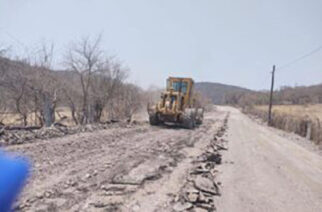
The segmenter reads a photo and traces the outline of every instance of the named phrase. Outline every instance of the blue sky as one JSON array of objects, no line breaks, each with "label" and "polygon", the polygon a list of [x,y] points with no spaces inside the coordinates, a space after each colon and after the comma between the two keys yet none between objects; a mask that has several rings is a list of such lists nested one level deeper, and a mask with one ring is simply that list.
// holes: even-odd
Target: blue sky
[{"label": "blue sky", "polygon": [[[308,52],[322,45],[322,0],[316,0],[201,0],[0,0],[0,44],[12,46],[12,52],[19,54],[24,54],[26,48],[32,48],[44,41],[55,43],[56,67],[62,66],[59,62],[69,43],[85,36],[95,36],[102,33],[102,45],[109,55],[115,55],[131,69],[130,81],[136,83],[145,88],[151,85],[163,86],[168,76],[187,76],[192,77],[197,81],[209,81],[236,85],[254,89],[269,89],[271,67],[274,63],[279,67]],[[306,85],[322,83],[322,51],[321,51],[281,71],[277,70],[277,86],[288,85]]]}]

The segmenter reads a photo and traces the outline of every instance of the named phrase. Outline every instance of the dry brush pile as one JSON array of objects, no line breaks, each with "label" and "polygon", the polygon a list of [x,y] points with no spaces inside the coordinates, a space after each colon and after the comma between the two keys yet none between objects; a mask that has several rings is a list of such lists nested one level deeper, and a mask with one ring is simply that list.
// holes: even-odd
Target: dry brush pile
[{"label": "dry brush pile", "polygon": [[123,121],[118,121],[112,120],[114,121],[109,121],[104,123],[100,123],[81,125],[67,126],[59,124],[54,124],[50,127],[41,127],[43,128],[33,126],[29,127],[16,127],[0,126],[0,147],[12,145],[17,145],[34,142],[38,140],[43,140],[75,134],[87,132],[93,132],[98,130],[102,130],[121,127],[124,128],[130,128],[137,125],[142,125],[145,123],[136,121],[131,122]]},{"label": "dry brush pile", "polygon": [[[282,113],[272,112],[272,126],[276,128],[284,130],[288,132],[292,132],[313,141],[315,144],[320,145],[322,144],[322,124],[318,117],[314,119],[307,116],[301,116],[301,114],[293,115]],[[268,112],[258,109],[254,107],[246,107],[242,109],[244,113],[253,115],[261,119],[266,122],[268,121]]]}]

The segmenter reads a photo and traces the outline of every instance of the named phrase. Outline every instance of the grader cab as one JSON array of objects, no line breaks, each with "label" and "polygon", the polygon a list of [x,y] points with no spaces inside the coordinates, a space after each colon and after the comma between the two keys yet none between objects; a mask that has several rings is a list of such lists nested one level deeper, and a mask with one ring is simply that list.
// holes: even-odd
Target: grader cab
[{"label": "grader cab", "polygon": [[161,96],[161,100],[155,105],[151,106],[148,105],[149,120],[151,125],[158,125],[166,123],[172,123],[179,124],[186,128],[191,129],[198,125],[202,124],[203,118],[203,108],[196,108],[195,105],[196,100],[193,97],[194,85],[194,81],[190,78],[183,78],[169,77],[167,80],[167,84],[166,91],[162,92]]}]

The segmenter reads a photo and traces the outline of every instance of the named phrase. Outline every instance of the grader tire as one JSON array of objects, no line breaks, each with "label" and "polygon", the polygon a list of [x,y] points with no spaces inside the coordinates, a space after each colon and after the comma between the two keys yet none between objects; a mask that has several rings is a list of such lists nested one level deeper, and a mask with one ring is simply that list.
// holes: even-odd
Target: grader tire
[{"label": "grader tire", "polygon": [[160,123],[160,122],[157,115],[155,114],[151,115],[150,114],[149,119],[150,125],[155,126],[159,125]]},{"label": "grader tire", "polygon": [[189,116],[185,115],[187,116],[184,116],[184,119],[183,124],[185,128],[190,129],[194,129],[196,124],[195,123],[195,119],[193,117]]},{"label": "grader tire", "polygon": [[201,125],[203,121],[204,113],[204,109],[200,108],[198,110],[197,108],[196,123],[197,125]]}]

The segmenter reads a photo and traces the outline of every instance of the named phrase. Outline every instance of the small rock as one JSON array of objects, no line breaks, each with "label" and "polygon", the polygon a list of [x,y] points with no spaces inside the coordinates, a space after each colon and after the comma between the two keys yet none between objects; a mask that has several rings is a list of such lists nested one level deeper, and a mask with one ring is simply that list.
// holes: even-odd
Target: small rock
[{"label": "small rock", "polygon": [[194,209],[194,212],[209,212],[209,210],[202,208],[198,207]]},{"label": "small rock", "polygon": [[196,205],[198,207],[196,208],[201,208],[206,210],[209,211],[215,211],[216,209],[214,205],[212,204],[200,203]]},{"label": "small rock", "polygon": [[219,190],[216,184],[211,180],[207,178],[201,176],[197,176],[197,177],[194,182],[194,187],[204,192],[211,193],[209,194],[215,195],[219,195]]},{"label": "small rock", "polygon": [[51,192],[50,191],[46,191],[44,195],[47,199],[48,198],[51,196]]},{"label": "small rock", "polygon": [[189,147],[194,147],[195,139],[194,137],[190,137],[190,138],[186,140],[186,145]]},{"label": "small rock", "polygon": [[25,203],[20,203],[22,204],[18,205],[18,209],[25,209],[31,206],[30,203],[26,202],[23,202]]},{"label": "small rock", "polygon": [[85,186],[80,186],[76,188],[77,191],[82,192],[88,192],[89,190],[89,188]]},{"label": "small rock", "polygon": [[198,202],[202,203],[206,202],[206,199],[203,193],[201,191],[198,197]]},{"label": "small rock", "polygon": [[216,153],[215,154],[211,154],[207,155],[207,160],[213,162],[215,162],[217,164],[221,164],[222,158],[220,154]]},{"label": "small rock", "polygon": [[38,199],[42,199],[44,197],[43,193],[37,193],[36,196]]},{"label": "small rock", "polygon": [[108,206],[108,204],[106,203],[100,202],[96,202],[94,203],[90,203],[90,205],[92,205],[97,208],[103,208]]},{"label": "small rock", "polygon": [[190,174],[194,174],[196,175],[198,174],[209,173],[210,169],[210,168],[214,168],[212,167],[207,166],[207,164],[202,164],[200,165],[199,165],[190,172]]},{"label": "small rock", "polygon": [[193,206],[191,203],[187,202],[184,203],[178,202],[173,206],[174,211],[181,212],[179,211],[184,211],[192,208]]},{"label": "small rock", "polygon": [[176,202],[178,202],[180,200],[180,196],[179,195],[175,195],[174,200]]},{"label": "small rock", "polygon": [[133,206],[132,209],[134,211],[140,211],[140,206],[137,204]]},{"label": "small rock", "polygon": [[189,202],[193,203],[197,201],[198,199],[198,195],[199,197],[198,193],[190,192],[188,192],[186,196],[186,200]]}]

